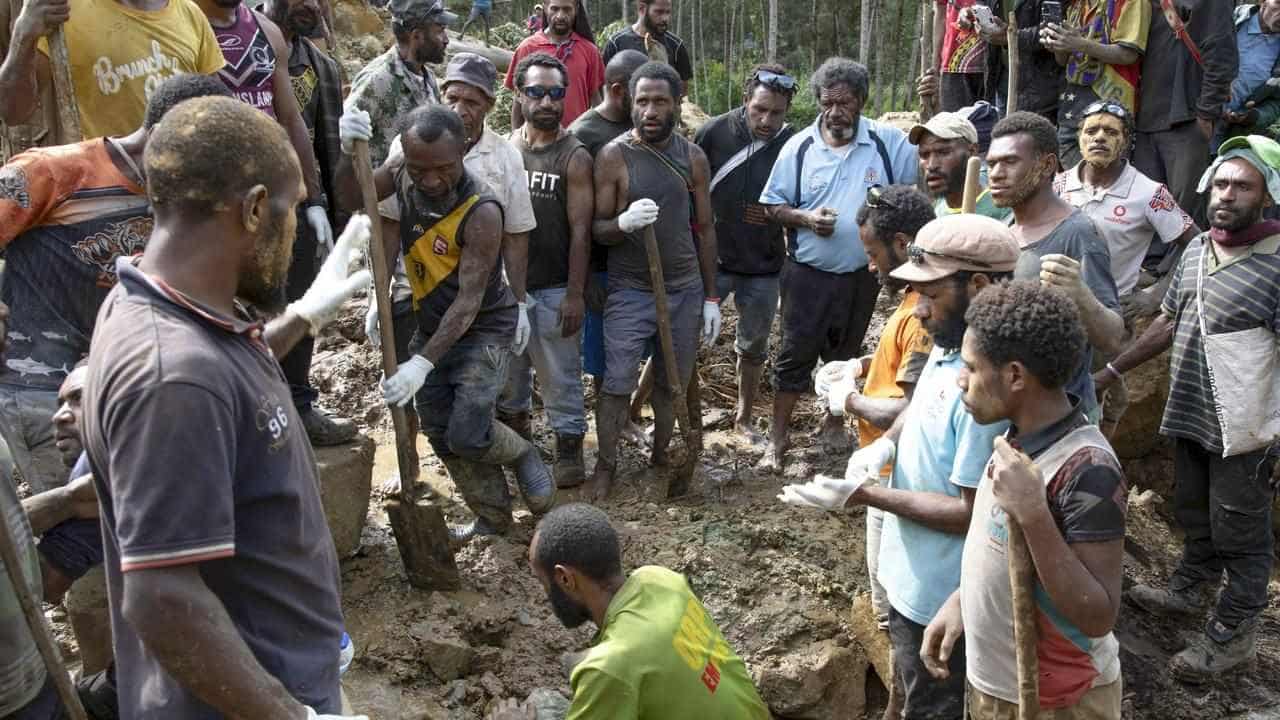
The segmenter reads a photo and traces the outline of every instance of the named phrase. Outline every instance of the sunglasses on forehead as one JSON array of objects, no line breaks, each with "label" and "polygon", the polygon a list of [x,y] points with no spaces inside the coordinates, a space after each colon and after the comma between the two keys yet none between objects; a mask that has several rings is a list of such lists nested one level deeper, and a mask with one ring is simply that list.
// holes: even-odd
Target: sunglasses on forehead
[{"label": "sunglasses on forehead", "polygon": [[887,208],[896,210],[900,208],[883,197],[886,189],[883,185],[877,184],[873,184],[868,188],[866,193],[865,204],[872,209],[882,209]]},{"label": "sunglasses on forehead", "polygon": [[548,96],[554,101],[558,101],[563,100],[566,95],[567,89],[562,86],[548,87],[533,85],[522,87],[523,94],[530,99],[540,100]]},{"label": "sunglasses on forehead", "polygon": [[1113,115],[1127,121],[1130,119],[1130,112],[1122,105],[1111,100],[1095,101],[1085,108],[1082,114],[1082,118],[1101,113],[1105,113]]},{"label": "sunglasses on forehead", "polygon": [[796,80],[792,76],[777,73],[767,70],[757,70],[753,75],[752,80],[766,86],[786,92],[794,92],[798,84]]},{"label": "sunglasses on forehead", "polygon": [[908,257],[911,262],[918,265],[925,263],[926,255],[985,268],[993,267],[987,262],[971,258],[966,258],[948,254],[936,252],[924,249],[917,244],[913,243],[907,246]]}]

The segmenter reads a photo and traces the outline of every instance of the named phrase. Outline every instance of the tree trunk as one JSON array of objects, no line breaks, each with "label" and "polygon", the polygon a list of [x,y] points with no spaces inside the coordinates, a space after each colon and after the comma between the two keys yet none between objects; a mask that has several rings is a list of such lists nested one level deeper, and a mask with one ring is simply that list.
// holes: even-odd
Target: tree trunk
[{"label": "tree trunk", "polygon": [[[810,68],[816,69],[817,65],[817,49],[818,39],[816,33],[812,38],[813,41],[810,46]],[[818,0],[812,0],[811,13],[811,21],[810,28],[818,28]]]},{"label": "tree trunk", "polygon": [[892,44],[893,52],[891,78],[891,88],[889,105],[888,110],[898,110],[898,96],[900,84],[901,72],[900,74],[903,25],[905,17],[905,7],[909,0],[898,0],[898,5],[895,22],[892,32],[893,39]]},{"label": "tree trunk", "polygon": [[858,60],[865,65],[870,61],[870,47],[874,22],[874,12],[878,0],[861,0],[859,28],[859,47]]},{"label": "tree trunk", "polygon": [[[911,50],[910,59],[905,71],[899,75],[905,82],[904,98],[902,107],[907,110],[911,109],[914,104],[914,88],[913,75],[918,67],[921,45],[918,39],[911,43]],[[913,10],[912,21],[905,26],[908,34],[912,33],[916,27],[915,16],[923,10],[917,3]],[[911,0],[903,0],[908,2]]]},{"label": "tree trunk", "polygon": [[[885,50],[890,43],[883,41],[876,44],[875,73],[875,113],[883,114],[885,106],[884,101],[885,96],[884,89],[885,79],[884,72],[887,61]],[[884,20],[886,13],[882,0],[876,0],[872,13],[872,31],[875,36],[883,33],[885,25]]]},{"label": "tree trunk", "polygon": [[779,0],[769,0],[769,4],[767,44],[768,44],[767,57],[768,62],[773,63],[777,63],[778,47],[778,4]]}]

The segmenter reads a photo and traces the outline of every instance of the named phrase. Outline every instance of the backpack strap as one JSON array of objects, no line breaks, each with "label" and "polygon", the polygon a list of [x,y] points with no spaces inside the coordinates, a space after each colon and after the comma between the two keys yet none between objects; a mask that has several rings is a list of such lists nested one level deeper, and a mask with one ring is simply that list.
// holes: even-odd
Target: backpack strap
[{"label": "backpack strap", "polygon": [[1160,0],[1162,14],[1174,33],[1184,44],[1197,64],[1203,67],[1202,55],[1196,43],[1189,33],[1179,13],[1172,0]]},{"label": "backpack strap", "polygon": [[[804,158],[814,141],[812,135],[803,140],[797,149],[796,155],[795,182],[795,192],[791,206],[797,208],[801,205],[801,187]],[[786,228],[785,232],[787,256],[794,261],[798,246],[798,230],[794,228]]]},{"label": "backpack strap", "polygon": [[878,134],[873,129],[868,131],[870,137],[875,145],[884,166],[888,181],[885,185],[891,185],[895,184],[895,177],[893,168],[887,148],[885,144]]}]

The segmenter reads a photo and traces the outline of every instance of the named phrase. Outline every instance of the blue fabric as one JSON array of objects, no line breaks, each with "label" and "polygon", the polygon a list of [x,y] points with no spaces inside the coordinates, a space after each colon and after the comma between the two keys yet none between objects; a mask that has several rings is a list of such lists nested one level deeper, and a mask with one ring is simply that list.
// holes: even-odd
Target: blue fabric
[{"label": "blue fabric", "polygon": [[549,424],[557,434],[581,436],[586,432],[582,370],[581,331],[569,337],[563,337],[559,320],[560,307],[567,293],[567,288],[549,288],[528,291],[531,336],[525,352],[512,358],[505,387],[498,403],[499,410],[509,414],[532,411],[533,378],[536,371],[543,406],[546,411]]},{"label": "blue fabric", "polygon": [[[637,388],[641,364],[649,355],[658,340],[657,313],[653,293],[627,288],[616,288],[609,293],[605,309],[606,369],[603,392],[613,395],[631,395]],[[674,352],[682,385],[688,384],[696,359],[702,322],[703,288],[699,287],[667,293]],[[667,378],[662,351],[654,354],[655,378]]]},{"label": "blue fabric", "polygon": [[[893,180],[899,184],[915,184],[918,176],[918,159],[916,149],[901,130],[864,117],[860,119],[854,142],[839,151],[831,149],[820,136],[821,115],[809,127],[793,136],[782,149],[760,199],[764,205],[792,205],[808,211],[827,206],[839,212],[835,232],[831,237],[821,237],[807,229],[798,229],[793,259],[821,270],[834,273],[849,273],[866,266],[868,260],[859,237],[856,216],[865,199],[867,189],[873,185],[889,185],[889,174],[869,131],[874,130],[884,144],[891,160]],[[797,151],[807,138],[813,140],[804,157],[798,199],[796,184]]]},{"label": "blue fabric", "polygon": [[[596,312],[588,308],[585,314],[582,333],[582,346],[583,368],[584,372],[596,378],[602,378],[605,372],[604,327],[603,311]],[[592,272],[592,280],[607,290],[608,284],[608,272]]]},{"label": "blue fabric", "polygon": [[1231,111],[1241,111],[1246,98],[1271,77],[1273,67],[1280,52],[1280,35],[1267,34],[1262,32],[1260,24],[1260,13],[1254,13],[1249,20],[1237,28],[1236,33],[1239,62],[1238,74],[1232,84],[1232,94],[1227,109]]},{"label": "blue fabric", "polygon": [[[916,387],[898,445],[890,486],[896,489],[961,497],[961,488],[976,488],[993,450],[993,440],[1010,426],[1004,421],[982,426],[965,409],[957,378],[963,366],[959,352],[935,347]],[[942,605],[959,586],[964,535],[944,533],[886,512],[882,529],[879,562],[879,578],[894,609],[917,624],[927,625]]]},{"label": "blue fabric", "polygon": [[736,354],[754,363],[762,363],[767,359],[769,338],[774,318],[777,313],[780,283],[778,275],[741,275],[720,271],[717,275],[717,293],[723,303],[731,294],[738,317],[735,345]]}]

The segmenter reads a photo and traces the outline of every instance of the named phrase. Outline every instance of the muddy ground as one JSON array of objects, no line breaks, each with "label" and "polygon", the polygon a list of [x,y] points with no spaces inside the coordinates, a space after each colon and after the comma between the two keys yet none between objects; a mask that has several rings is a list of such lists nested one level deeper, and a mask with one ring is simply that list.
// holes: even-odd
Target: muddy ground
[{"label": "muddy ground", "polygon": [[[850,602],[867,591],[862,510],[833,515],[791,508],[774,499],[784,479],[754,471],[760,450],[737,444],[727,433],[734,392],[731,342],[735,313],[729,308],[720,344],[701,353],[708,449],[690,496],[671,503],[660,498],[644,452],[624,445],[619,488],[603,506],[622,534],[626,567],[657,563],[684,573],[757,678],[767,702],[778,718],[878,718],[886,694],[850,626]],[[534,522],[523,510],[512,538],[478,540],[457,555],[465,589],[452,593],[423,593],[408,587],[381,502],[379,484],[396,474],[389,423],[375,393],[377,358],[361,341],[360,314],[353,308],[321,344],[313,373],[328,405],[360,420],[379,443],[374,480],[375,496],[359,554],[343,562],[344,606],[358,655],[344,683],[356,708],[378,720],[418,718],[481,718],[496,699],[527,696],[536,688],[570,694],[561,656],[589,645],[591,630],[566,631],[555,619],[524,558]],[[1169,679],[1164,665],[1197,627],[1158,620],[1126,603],[1117,629],[1124,651],[1125,718],[1280,717],[1280,615],[1273,581],[1272,602],[1263,619],[1258,661],[1216,685],[1196,689]],[[1176,560],[1179,547],[1159,491],[1167,492],[1172,469],[1166,449],[1127,465],[1131,486],[1126,583],[1163,581]],[[803,401],[797,414],[786,480],[804,480],[816,472],[841,472],[846,455],[825,453],[810,439],[819,417],[816,407]],[[423,477],[446,498],[446,515],[461,521],[468,513],[422,438]],[[869,338],[876,338],[890,304],[883,295]],[[755,414],[766,419],[772,393],[765,387]],[[535,423],[544,452],[554,441],[538,419]],[[589,468],[594,460],[594,438],[589,436],[586,453]],[[562,492],[562,501],[582,499],[580,492]]]}]

